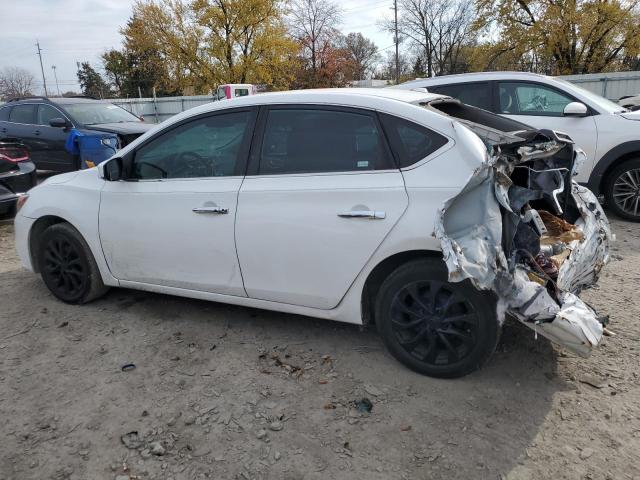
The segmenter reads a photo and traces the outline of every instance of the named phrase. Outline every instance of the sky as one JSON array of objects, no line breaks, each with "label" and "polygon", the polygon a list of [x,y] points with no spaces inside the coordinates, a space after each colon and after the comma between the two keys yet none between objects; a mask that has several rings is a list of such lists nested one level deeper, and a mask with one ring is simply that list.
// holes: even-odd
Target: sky
[{"label": "sky", "polygon": [[[76,62],[88,61],[95,67],[100,67],[100,55],[107,50],[121,47],[120,27],[124,25],[131,14],[133,0],[0,0],[3,19],[0,35],[0,69],[7,67],[21,67],[31,72],[36,79],[34,93],[44,94],[42,76],[37,54],[36,41],[40,43],[44,73],[49,94],[57,94],[53,65],[57,74],[59,91],[80,91],[76,75]],[[343,21],[339,28],[344,33],[359,32],[374,41],[383,54],[393,49],[393,37],[381,31],[378,24],[385,16],[391,19],[393,0],[345,0],[338,3],[343,11]]]}]

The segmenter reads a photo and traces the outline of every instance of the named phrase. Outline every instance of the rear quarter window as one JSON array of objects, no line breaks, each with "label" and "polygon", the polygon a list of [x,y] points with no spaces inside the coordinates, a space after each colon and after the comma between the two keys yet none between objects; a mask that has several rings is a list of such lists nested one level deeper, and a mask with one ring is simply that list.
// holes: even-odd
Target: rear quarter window
[{"label": "rear quarter window", "polygon": [[400,168],[411,166],[435,152],[447,143],[447,138],[423,126],[392,115],[382,114],[381,119],[384,129],[393,147]]}]

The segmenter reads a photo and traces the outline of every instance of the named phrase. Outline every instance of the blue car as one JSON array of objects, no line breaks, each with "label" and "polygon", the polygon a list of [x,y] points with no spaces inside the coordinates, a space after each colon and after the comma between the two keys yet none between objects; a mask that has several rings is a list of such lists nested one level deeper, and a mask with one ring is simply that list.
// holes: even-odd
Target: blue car
[{"label": "blue car", "polygon": [[38,169],[65,172],[93,166],[109,157],[153,126],[122,108],[109,102],[85,97],[70,97],[60,98],[30,97],[11,100],[0,107],[0,140],[6,137],[17,138],[27,147],[31,159]]}]

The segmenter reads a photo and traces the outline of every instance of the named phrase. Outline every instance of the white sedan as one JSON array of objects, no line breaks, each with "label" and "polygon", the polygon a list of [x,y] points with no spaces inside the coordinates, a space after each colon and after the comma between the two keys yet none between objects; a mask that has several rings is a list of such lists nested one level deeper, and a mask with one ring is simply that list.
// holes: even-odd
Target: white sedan
[{"label": "white sedan", "polygon": [[583,156],[567,136],[533,128],[436,94],[396,90],[337,89],[266,94],[213,103],[184,112],[147,133],[95,168],[51,177],[21,198],[15,224],[17,250],[26,269],[40,273],[49,290],[63,302],[84,303],[102,296],[109,287],[125,287],[356,323],[375,323],[390,352],[406,366],[429,376],[460,377],[482,365],[495,349],[502,320],[508,315],[583,356],[601,341],[605,321],[576,296],[581,288],[594,283],[608,258],[609,224],[593,194],[570,180]]}]

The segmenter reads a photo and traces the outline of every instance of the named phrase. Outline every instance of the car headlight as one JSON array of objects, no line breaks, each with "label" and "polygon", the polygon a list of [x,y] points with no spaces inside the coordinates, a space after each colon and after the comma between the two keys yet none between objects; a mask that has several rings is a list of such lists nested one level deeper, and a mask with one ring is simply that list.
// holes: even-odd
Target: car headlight
[{"label": "car headlight", "polygon": [[118,142],[116,138],[112,137],[106,137],[101,139],[101,142],[104,146],[112,148],[117,151],[118,146]]}]

